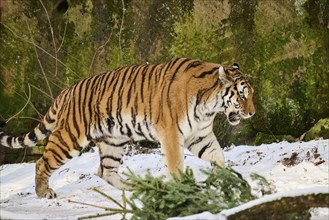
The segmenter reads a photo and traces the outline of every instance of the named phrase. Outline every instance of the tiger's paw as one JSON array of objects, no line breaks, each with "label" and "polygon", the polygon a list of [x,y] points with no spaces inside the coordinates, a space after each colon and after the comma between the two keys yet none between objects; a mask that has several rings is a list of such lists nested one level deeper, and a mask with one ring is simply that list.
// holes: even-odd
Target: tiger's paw
[{"label": "tiger's paw", "polygon": [[36,192],[39,198],[43,198],[52,199],[57,197],[56,193],[50,188],[48,188],[44,190],[40,192],[41,191],[38,191]]},{"label": "tiger's paw", "polygon": [[123,182],[124,181],[120,175],[116,173],[114,173],[110,176],[106,177],[103,176],[102,178],[106,181],[113,186],[118,189],[122,189],[129,190],[131,187]]}]

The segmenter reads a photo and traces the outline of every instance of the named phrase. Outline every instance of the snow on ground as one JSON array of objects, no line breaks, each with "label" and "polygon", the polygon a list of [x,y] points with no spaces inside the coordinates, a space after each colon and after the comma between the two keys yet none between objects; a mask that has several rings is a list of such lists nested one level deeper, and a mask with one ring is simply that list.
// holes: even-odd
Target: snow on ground
[{"label": "snow on ground", "polygon": [[[58,198],[50,200],[37,198],[34,188],[35,163],[13,164],[0,166],[0,219],[75,219],[79,217],[105,212],[101,209],[68,202],[70,200],[95,204],[102,206],[116,207],[116,205],[92,190],[94,186],[121,202],[121,191],[114,188],[95,175],[99,164],[98,152],[96,148],[94,153],[86,153],[79,157],[73,159],[53,174],[50,180],[50,186],[57,192]],[[317,141],[289,143],[285,142],[256,146],[236,146],[225,150],[226,164],[247,177],[253,172],[260,174],[273,183],[280,195],[288,195],[293,190],[297,189],[298,193],[313,191],[329,192],[329,140],[319,140]],[[154,176],[166,175],[166,171],[160,150],[155,150],[149,154],[139,154],[125,157],[123,164],[120,168],[120,172],[127,171],[127,167],[137,174],[142,175],[149,169]],[[192,168],[198,181],[204,178],[199,168],[210,167],[210,164],[193,156],[185,150],[185,165]],[[208,219],[221,218],[222,215],[214,215],[206,212],[198,215],[190,216],[184,219]],[[315,219],[329,219],[329,208],[314,210]],[[120,215],[105,218],[120,219]],[[235,210],[227,210],[226,213],[233,212]]]}]

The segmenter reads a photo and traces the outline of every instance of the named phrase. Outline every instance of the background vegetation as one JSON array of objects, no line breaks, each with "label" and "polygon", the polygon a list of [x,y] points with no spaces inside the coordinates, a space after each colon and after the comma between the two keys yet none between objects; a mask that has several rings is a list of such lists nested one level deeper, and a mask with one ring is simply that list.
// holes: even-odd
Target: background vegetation
[{"label": "background vegetation", "polygon": [[310,139],[320,137],[329,138],[329,67],[329,0],[278,0],[274,1],[262,0],[153,0],[144,1],[134,0],[65,0],[43,1],[7,0],[1,1],[0,8],[1,20],[0,29],[0,119],[10,119],[5,131],[17,134],[26,132],[36,125],[61,90],[88,76],[131,63],[160,63],[182,56],[229,65],[237,62],[249,78],[255,90],[255,101],[257,112],[253,119],[242,122],[239,126],[233,127],[229,126],[225,118],[219,116],[216,120],[214,130],[222,146],[234,144],[257,144],[285,139],[294,140],[310,130],[304,138]]}]

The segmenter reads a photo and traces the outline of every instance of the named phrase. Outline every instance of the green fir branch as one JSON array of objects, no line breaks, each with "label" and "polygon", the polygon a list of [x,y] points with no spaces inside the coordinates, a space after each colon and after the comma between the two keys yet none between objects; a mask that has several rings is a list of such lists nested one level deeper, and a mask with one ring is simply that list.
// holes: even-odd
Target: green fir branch
[{"label": "green fir branch", "polygon": [[[192,169],[188,167],[185,172],[181,172],[173,177],[171,181],[164,181],[164,177],[153,177],[149,170],[144,177],[134,174],[128,167],[128,172],[123,174],[128,178],[124,181],[131,189],[132,193],[129,199],[127,198],[124,189],[122,192],[122,204],[110,196],[98,189],[93,188],[93,190],[116,204],[120,208],[114,208],[106,207],[105,210],[111,212],[107,213],[84,217],[82,218],[94,218],[108,215],[121,214],[125,220],[127,214],[132,214],[131,219],[165,219],[176,216],[185,216],[200,213],[206,211],[213,213],[217,213],[225,209],[232,208],[251,200],[255,199],[251,192],[251,188],[248,182],[238,173],[230,168],[223,168],[215,166],[211,169],[201,170],[207,177],[205,181],[201,182],[196,182]],[[265,184],[266,179],[260,176],[253,175],[258,180],[262,180]],[[139,201],[142,205],[137,205],[135,201]],[[80,204],[89,205],[91,204],[81,203]],[[96,207],[95,205],[90,205]]]}]

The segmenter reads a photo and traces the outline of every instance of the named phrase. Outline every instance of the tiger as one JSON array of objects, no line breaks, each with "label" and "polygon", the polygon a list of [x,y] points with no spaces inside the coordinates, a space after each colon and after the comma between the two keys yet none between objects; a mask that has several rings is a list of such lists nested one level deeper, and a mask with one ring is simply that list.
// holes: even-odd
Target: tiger
[{"label": "tiger", "polygon": [[255,114],[255,108],[253,102],[253,95],[254,91],[237,64],[225,67],[223,65],[187,58],[178,58],[167,63],[161,64],[148,64],[126,66],[107,72],[89,77],[62,91],[55,100],[39,124],[32,130],[24,135],[12,136],[5,134],[2,128],[0,135],[0,144],[6,147],[15,148],[24,148],[34,146],[42,139],[48,138],[42,157],[36,161],[35,190],[38,197],[51,199],[56,197],[56,193],[49,186],[49,179],[54,171],[74,157],[78,156],[85,147],[93,142],[99,149],[100,164],[96,174],[117,189],[127,188],[127,184],[123,182],[123,178],[118,173],[118,168],[123,163],[122,159],[125,153],[125,145],[129,143],[144,140],[160,143],[169,176],[178,175],[183,168],[183,148],[187,149],[194,155],[204,160],[223,167],[225,163],[223,151],[213,131],[213,122],[217,113],[224,112],[230,125],[238,125],[240,120],[249,118]]}]

